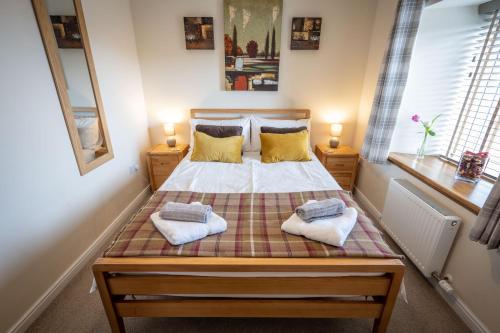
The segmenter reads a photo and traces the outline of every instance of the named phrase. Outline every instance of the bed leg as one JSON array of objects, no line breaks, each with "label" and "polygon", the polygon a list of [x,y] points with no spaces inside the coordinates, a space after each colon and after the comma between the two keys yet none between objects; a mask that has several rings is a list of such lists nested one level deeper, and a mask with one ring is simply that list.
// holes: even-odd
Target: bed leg
[{"label": "bed leg", "polygon": [[382,298],[384,301],[384,306],[381,313],[380,317],[375,319],[373,329],[373,333],[385,333],[387,329],[392,313],[395,304],[398,296],[404,272],[403,269],[401,272],[397,272],[392,274],[391,286],[386,296]]},{"label": "bed leg", "polygon": [[109,291],[106,281],[105,272],[98,271],[94,270],[94,277],[95,277],[99,292],[111,329],[113,333],[125,333],[125,328],[123,318],[118,315],[114,306],[112,296]]}]

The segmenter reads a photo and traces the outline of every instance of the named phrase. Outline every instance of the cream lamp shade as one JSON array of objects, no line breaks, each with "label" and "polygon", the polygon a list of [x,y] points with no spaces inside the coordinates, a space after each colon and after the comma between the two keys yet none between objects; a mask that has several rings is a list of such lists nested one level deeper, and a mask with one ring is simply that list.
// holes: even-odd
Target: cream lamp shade
[{"label": "cream lamp shade", "polygon": [[339,123],[332,123],[330,129],[330,135],[333,137],[340,137],[342,133],[343,127],[343,125]]},{"label": "cream lamp shade", "polygon": [[167,137],[167,143],[169,147],[175,147],[176,145],[176,140],[174,136],[175,134],[175,124],[171,122],[166,122],[168,123],[164,123],[163,128],[164,128],[164,132]]},{"label": "cream lamp shade", "polygon": [[330,134],[332,137],[329,143],[331,148],[336,148],[339,146],[340,140],[339,142],[339,137],[341,136],[343,128],[343,125],[339,123],[332,123],[330,127]]},{"label": "cream lamp shade", "polygon": [[175,127],[174,123],[168,122],[166,123],[164,123],[163,128],[164,126],[164,131],[166,136],[171,136],[175,135]]}]

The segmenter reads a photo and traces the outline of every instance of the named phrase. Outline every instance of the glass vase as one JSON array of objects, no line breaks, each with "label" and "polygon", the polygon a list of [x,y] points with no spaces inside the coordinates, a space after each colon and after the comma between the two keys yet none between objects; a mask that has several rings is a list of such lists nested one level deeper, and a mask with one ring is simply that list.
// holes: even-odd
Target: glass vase
[{"label": "glass vase", "polygon": [[416,158],[419,159],[423,159],[425,156],[426,147],[427,139],[427,132],[424,136],[423,140],[420,146],[417,150]]},{"label": "glass vase", "polygon": [[467,151],[462,154],[456,170],[455,179],[464,181],[468,182],[477,183],[481,178],[488,162],[488,152],[483,152],[475,153]]}]

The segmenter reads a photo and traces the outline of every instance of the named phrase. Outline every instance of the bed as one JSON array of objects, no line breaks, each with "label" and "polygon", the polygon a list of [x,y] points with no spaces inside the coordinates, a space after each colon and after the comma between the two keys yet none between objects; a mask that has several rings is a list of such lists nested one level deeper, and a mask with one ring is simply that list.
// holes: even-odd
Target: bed
[{"label": "bed", "polygon": [[[113,332],[125,332],[124,317],[233,317],[374,318],[373,332],[385,332],[401,285],[405,268],[399,256],[391,251],[376,228],[351,198],[350,193],[344,192],[314,156],[311,162],[286,162],[264,165],[260,161],[258,152],[244,153],[242,164],[189,162],[189,153],[162,186],[121,231],[103,255],[93,265],[94,275],[109,322]],[[342,249],[283,233],[279,230],[280,223],[289,216],[296,206],[309,199],[337,197],[359,210],[357,225]],[[212,205],[214,210],[228,221],[229,227],[225,233],[181,246],[172,246],[156,232],[148,216],[168,201],[188,202],[199,201]],[[309,118],[309,110],[221,110],[204,109],[192,111],[192,117],[229,119],[250,114],[291,119]]]}]

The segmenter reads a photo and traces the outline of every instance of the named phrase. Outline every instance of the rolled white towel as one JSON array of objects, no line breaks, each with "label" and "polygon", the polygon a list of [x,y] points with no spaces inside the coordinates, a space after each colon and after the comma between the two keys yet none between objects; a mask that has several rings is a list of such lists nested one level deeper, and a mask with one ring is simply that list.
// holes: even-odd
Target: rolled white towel
[{"label": "rolled white towel", "polygon": [[347,238],[351,232],[356,223],[358,214],[355,208],[350,207],[345,209],[344,214],[340,216],[332,218],[318,220],[309,223],[304,221],[295,213],[281,225],[281,230],[291,234],[303,236],[309,239],[335,246],[342,247]]}]

